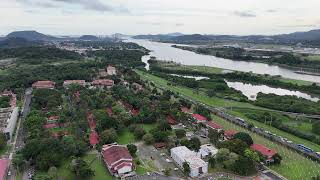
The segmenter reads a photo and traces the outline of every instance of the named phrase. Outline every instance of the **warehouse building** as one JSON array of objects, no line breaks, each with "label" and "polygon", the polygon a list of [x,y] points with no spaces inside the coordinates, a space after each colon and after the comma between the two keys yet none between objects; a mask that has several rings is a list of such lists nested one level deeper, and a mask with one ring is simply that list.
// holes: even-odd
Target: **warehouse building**
[{"label": "warehouse building", "polygon": [[169,151],[171,152],[171,156],[176,163],[179,167],[179,168],[183,169],[183,163],[186,162],[189,164],[190,168],[190,172],[189,176],[191,177],[195,177],[200,176],[204,174],[208,173],[208,163],[204,161],[199,157],[198,157],[197,153],[194,152],[188,149],[188,148],[184,146],[180,146],[178,147],[173,148]]}]

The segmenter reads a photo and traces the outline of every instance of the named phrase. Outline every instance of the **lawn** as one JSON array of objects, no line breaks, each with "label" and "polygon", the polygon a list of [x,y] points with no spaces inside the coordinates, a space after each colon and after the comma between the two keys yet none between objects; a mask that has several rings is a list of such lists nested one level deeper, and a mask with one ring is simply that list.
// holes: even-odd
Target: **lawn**
[{"label": "lawn", "polygon": [[142,124],[142,128],[147,132],[148,132],[152,129],[156,127],[156,124]]},{"label": "lawn", "polygon": [[88,154],[82,158],[90,165],[91,169],[95,171],[95,176],[90,179],[91,180],[112,180],[113,178],[114,177],[110,175],[107,169],[104,165],[101,159],[97,158],[96,154]]},{"label": "lawn", "polygon": [[11,149],[11,145],[7,145],[5,146],[1,149],[0,150],[0,156],[4,155],[5,154]]},{"label": "lawn", "polygon": [[306,85],[307,86],[314,84],[312,83],[314,82],[299,80],[291,79],[283,78],[279,78],[280,81],[288,83],[296,84],[300,86]]},{"label": "lawn", "polygon": [[[282,175],[290,179],[310,179],[315,175],[320,173],[320,166],[319,164],[304,157],[299,154],[292,151],[282,146],[251,132],[249,132],[245,129],[244,129],[218,117],[213,117],[215,121],[220,124],[226,129],[234,129],[240,131],[245,131],[249,133],[253,138],[256,143],[260,143],[265,145],[278,151],[283,158],[283,163],[279,166],[272,166],[271,168]],[[197,100],[204,103],[212,106],[223,107],[227,107],[231,105],[234,107],[242,107],[257,108],[251,104],[245,103],[235,102],[217,98],[210,98],[205,95],[196,94],[190,89],[182,87],[176,87],[167,85],[167,81],[158,77],[145,73],[141,71],[136,71],[142,78],[153,82],[157,85],[162,87],[179,93],[191,99]],[[281,136],[300,141],[306,143],[311,143],[311,142],[298,138],[290,134],[286,133],[274,128],[264,124],[256,121],[251,121],[258,126],[266,129]],[[242,117],[244,115],[238,114]],[[316,146],[313,148],[317,149]]]},{"label": "lawn", "polygon": [[134,136],[133,133],[132,133],[126,128],[118,137],[117,143],[120,144],[124,145],[128,144],[133,143],[136,141]]},{"label": "lawn", "polygon": [[320,55],[310,55],[305,58],[306,59],[312,61],[320,61]]}]

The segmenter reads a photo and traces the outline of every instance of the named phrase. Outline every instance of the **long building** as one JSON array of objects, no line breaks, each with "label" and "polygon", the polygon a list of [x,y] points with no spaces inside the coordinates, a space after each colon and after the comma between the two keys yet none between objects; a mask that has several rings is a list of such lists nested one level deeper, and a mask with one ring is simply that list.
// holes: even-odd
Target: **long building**
[{"label": "long building", "polygon": [[188,148],[184,146],[181,146],[173,148],[169,151],[171,152],[171,156],[178,166],[182,169],[183,169],[183,163],[186,162],[188,163],[190,168],[190,172],[189,176],[191,177],[195,177],[200,176],[204,174],[208,173],[208,163],[203,160],[199,157],[198,157],[197,153],[194,152],[188,149]]},{"label": "long building", "polygon": [[0,108],[0,132],[5,134],[7,139],[11,139],[15,129],[19,114],[19,109],[20,108],[16,107],[16,95],[10,91],[4,91],[4,92],[0,94],[0,98],[1,97],[7,96],[10,97],[10,106],[5,108]]},{"label": "long building", "polygon": [[114,176],[118,177],[122,177],[130,174],[134,170],[134,166],[133,159],[128,150],[126,146],[114,144],[103,145],[101,153],[103,157],[104,162],[110,173]]}]

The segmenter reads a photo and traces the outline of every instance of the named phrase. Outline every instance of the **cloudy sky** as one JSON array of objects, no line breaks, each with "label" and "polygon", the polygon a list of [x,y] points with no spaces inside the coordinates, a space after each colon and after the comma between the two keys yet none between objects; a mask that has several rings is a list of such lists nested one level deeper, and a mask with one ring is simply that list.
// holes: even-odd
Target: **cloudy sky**
[{"label": "cloudy sky", "polygon": [[320,28],[320,0],[0,0],[0,35],[5,35],[9,32],[19,30],[36,30],[47,34],[60,35],[69,35],[92,34],[102,35],[115,33],[136,34],[180,32],[187,33],[224,34],[276,34]]}]

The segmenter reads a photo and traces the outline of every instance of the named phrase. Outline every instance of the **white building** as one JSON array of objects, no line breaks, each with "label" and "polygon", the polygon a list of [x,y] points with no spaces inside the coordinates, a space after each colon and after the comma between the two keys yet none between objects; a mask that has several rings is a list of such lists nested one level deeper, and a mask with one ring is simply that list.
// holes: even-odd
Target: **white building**
[{"label": "white building", "polygon": [[209,144],[203,144],[205,145],[201,145],[200,148],[199,152],[197,153],[199,157],[204,158],[208,156],[214,156],[218,153],[218,149],[216,149],[213,145]]},{"label": "white building", "polygon": [[18,107],[14,107],[10,114],[8,119],[7,120],[6,126],[4,130],[4,132],[9,140],[10,139],[11,139],[13,134],[15,130],[16,124],[18,119],[19,111]]},{"label": "white building", "polygon": [[183,169],[183,163],[186,162],[189,164],[190,168],[190,172],[189,176],[191,177],[195,177],[199,176],[208,172],[208,163],[199,158],[195,152],[188,149],[188,148],[184,146],[181,146],[173,148],[169,151],[171,152],[171,156],[178,166],[182,169]]}]

